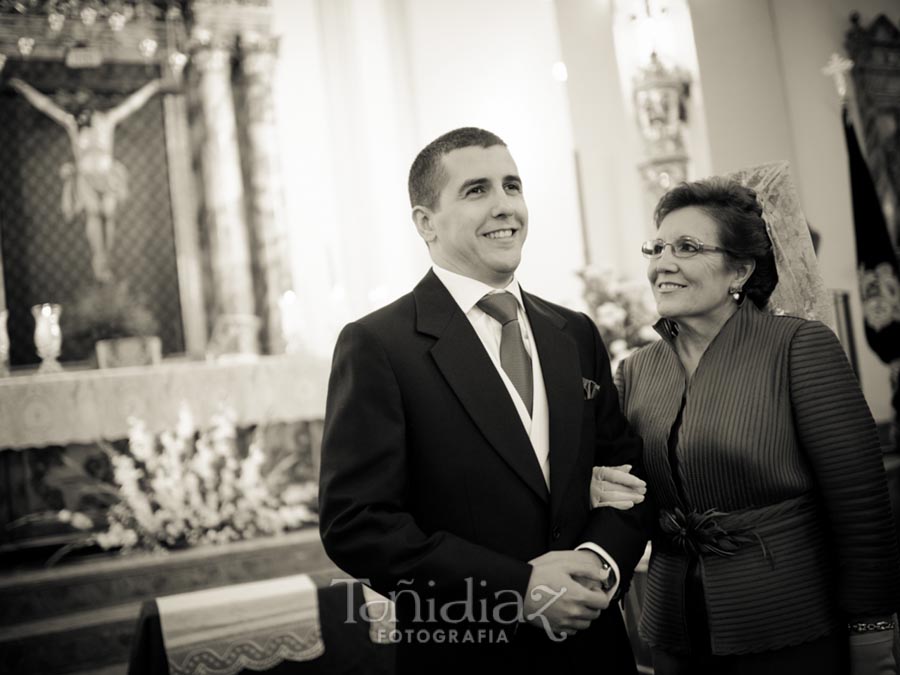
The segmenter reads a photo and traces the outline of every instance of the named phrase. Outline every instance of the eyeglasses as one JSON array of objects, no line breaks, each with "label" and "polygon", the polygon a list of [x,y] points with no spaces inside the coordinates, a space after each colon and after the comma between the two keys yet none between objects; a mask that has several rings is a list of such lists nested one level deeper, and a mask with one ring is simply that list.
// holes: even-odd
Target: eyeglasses
[{"label": "eyeglasses", "polygon": [[723,248],[705,244],[699,240],[688,236],[678,237],[674,242],[667,242],[661,239],[656,239],[645,241],[641,247],[641,251],[645,258],[654,259],[661,257],[666,247],[671,246],[673,255],[677,258],[689,258],[701,253],[708,252],[717,252],[728,253],[728,250]]}]

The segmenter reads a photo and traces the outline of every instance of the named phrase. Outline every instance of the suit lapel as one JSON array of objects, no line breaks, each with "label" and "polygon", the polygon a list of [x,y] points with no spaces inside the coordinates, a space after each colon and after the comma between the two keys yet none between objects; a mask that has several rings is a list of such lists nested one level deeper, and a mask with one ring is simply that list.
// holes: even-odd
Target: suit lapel
[{"label": "suit lapel", "polygon": [[566,322],[558,313],[534,296],[523,293],[524,302],[540,359],[549,408],[550,476],[551,512],[556,515],[563,500],[579,450],[584,400],[580,361],[575,341],[562,330]]},{"label": "suit lapel", "polygon": [[417,329],[438,339],[430,351],[437,366],[467,412],[486,439],[520,478],[542,499],[547,500],[547,489],[530,441],[507,390],[467,317],[462,312],[441,282],[430,270],[413,292],[416,301]]}]

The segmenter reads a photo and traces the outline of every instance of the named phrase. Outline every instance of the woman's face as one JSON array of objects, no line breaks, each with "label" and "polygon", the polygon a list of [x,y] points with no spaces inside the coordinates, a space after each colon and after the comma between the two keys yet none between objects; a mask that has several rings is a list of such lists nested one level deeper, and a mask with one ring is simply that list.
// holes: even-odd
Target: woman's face
[{"label": "woman's face", "polygon": [[[735,304],[729,292],[741,275],[727,266],[724,252],[706,250],[688,258],[675,258],[672,246],[665,246],[661,257],[649,260],[648,275],[660,316],[677,321],[686,318],[712,318],[720,313],[727,314]],[[681,237],[691,237],[709,246],[721,247],[718,224],[698,207],[685,207],[669,213],[661,223],[656,236],[666,242],[673,243]]]}]

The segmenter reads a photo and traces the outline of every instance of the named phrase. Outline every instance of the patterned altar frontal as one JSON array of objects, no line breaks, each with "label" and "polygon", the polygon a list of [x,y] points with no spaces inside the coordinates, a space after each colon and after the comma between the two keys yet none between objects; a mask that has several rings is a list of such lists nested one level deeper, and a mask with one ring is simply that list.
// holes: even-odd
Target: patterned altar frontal
[{"label": "patterned altar frontal", "polygon": [[[73,162],[72,146],[63,127],[41,112],[9,86],[0,90],[0,213],[0,231],[5,289],[9,311],[10,363],[14,366],[38,363],[33,340],[34,325],[29,308],[36,303],[51,302],[62,304],[63,360],[79,360],[91,357],[92,343],[66,339],[67,325],[71,325],[73,305],[96,284],[83,212],[66,222],[63,203],[65,167]],[[114,158],[126,171],[127,193],[118,203],[109,260],[113,281],[127,283],[131,296],[141,300],[157,320],[164,353],[185,351],[178,286],[162,99],[158,94],[114,127]],[[107,111],[159,74],[154,69],[143,65],[109,64],[93,69],[72,71],[59,62],[8,60],[5,75],[18,78],[59,104],[75,105],[79,88],[92,92],[92,106]]]}]

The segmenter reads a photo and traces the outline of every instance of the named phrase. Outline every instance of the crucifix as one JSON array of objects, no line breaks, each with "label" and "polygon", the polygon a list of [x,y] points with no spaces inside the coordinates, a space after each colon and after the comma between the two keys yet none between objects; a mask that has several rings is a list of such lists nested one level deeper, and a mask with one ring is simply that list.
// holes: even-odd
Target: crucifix
[{"label": "crucifix", "polygon": [[116,214],[119,205],[128,195],[128,175],[126,167],[114,158],[113,147],[115,129],[117,124],[141,108],[160,88],[162,80],[156,79],[145,84],[116,106],[106,110],[98,110],[93,106],[89,92],[82,92],[81,103],[76,110],[70,112],[19,78],[11,78],[9,84],[33,106],[66,129],[70,142],[74,161],[63,164],[59,171],[63,179],[62,211],[66,221],[70,222],[82,212],[85,216],[86,235],[91,248],[93,273],[98,281],[110,281],[112,277],[109,261],[115,236]]}]

